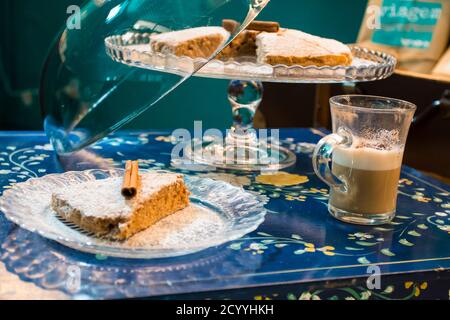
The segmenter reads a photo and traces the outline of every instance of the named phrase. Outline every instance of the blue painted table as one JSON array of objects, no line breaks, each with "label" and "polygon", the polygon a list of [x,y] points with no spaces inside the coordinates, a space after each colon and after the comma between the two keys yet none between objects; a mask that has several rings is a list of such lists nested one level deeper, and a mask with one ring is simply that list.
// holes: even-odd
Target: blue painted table
[{"label": "blue painted table", "polygon": [[[170,166],[170,152],[173,146],[170,132],[121,132],[114,134],[88,149],[68,157],[57,159],[44,134],[27,132],[0,133],[0,189],[10,188],[13,184],[50,173],[95,168],[123,167],[125,159],[139,158],[143,168],[162,168],[226,181],[267,196],[269,214],[258,230],[239,240],[195,254],[171,259],[151,260],[126,260],[80,253],[17,227],[9,222],[0,213],[0,298],[121,298],[126,297],[207,298],[292,299],[392,299],[449,298],[450,278],[450,187],[427,177],[413,169],[404,166],[399,186],[398,213],[392,224],[376,227],[364,227],[345,224],[334,219],[326,212],[327,189],[314,175],[311,164],[311,148],[324,133],[316,129],[281,130],[280,135],[286,145],[298,153],[297,166],[286,170],[289,174],[281,179],[301,182],[290,186],[282,185],[276,176],[268,179],[257,174],[217,171],[190,173]],[[369,275],[370,284],[380,284],[375,288],[366,286]]]}]

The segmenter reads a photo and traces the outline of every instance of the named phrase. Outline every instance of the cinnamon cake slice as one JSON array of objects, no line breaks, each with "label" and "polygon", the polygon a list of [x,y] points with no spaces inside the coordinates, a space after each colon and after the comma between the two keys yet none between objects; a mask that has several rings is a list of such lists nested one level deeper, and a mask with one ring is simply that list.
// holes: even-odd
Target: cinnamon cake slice
[{"label": "cinnamon cake slice", "polygon": [[151,47],[154,52],[159,52],[165,54],[169,53],[178,56],[185,56],[193,58],[209,58],[227,41],[231,34],[222,27],[212,26],[209,27],[203,27],[193,28],[177,31],[163,33],[151,36],[150,41]]},{"label": "cinnamon cake slice", "polygon": [[184,183],[182,175],[170,173],[143,173],[140,177],[140,185],[135,198],[126,198],[121,195],[122,177],[91,181],[69,186],[52,195],[52,209],[65,220],[74,223],[82,229],[99,236],[117,240],[124,240],[154,224],[164,218],[188,206],[189,202],[189,193]]},{"label": "cinnamon cake slice", "polygon": [[317,66],[347,66],[352,64],[352,54],[350,48],[344,44],[336,40],[323,38],[300,31],[291,29],[282,29],[277,33],[261,33],[256,37],[257,55],[259,63],[267,63],[273,65],[281,64],[288,65]]},{"label": "cinnamon cake slice", "polygon": [[[254,21],[247,25],[249,26],[233,39],[228,46],[223,49],[219,54],[217,58],[224,60],[237,57],[256,57],[257,48],[256,43],[256,39],[259,34],[263,32],[271,32],[275,33],[279,31],[280,27],[279,22],[265,21]],[[228,19],[224,19],[222,23],[222,27],[232,34],[240,27],[240,23],[234,20]]]}]

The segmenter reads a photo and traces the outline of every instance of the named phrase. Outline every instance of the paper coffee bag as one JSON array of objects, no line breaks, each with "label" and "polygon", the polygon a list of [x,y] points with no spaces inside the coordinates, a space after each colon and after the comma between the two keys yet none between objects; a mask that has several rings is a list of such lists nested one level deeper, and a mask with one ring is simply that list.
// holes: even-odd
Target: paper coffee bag
[{"label": "paper coffee bag", "polygon": [[450,0],[369,0],[366,12],[358,38],[358,45],[387,52],[398,58],[398,68],[417,72],[430,73],[446,48],[450,33]]},{"label": "paper coffee bag", "polygon": [[450,79],[450,47],[449,47],[446,52],[435,67],[432,73],[435,74],[439,75],[448,76]]}]

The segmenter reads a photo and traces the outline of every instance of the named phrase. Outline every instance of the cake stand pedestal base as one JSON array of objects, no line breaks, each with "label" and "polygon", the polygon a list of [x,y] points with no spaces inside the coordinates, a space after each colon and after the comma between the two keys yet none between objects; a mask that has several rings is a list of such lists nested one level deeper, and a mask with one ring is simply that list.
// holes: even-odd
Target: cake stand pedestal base
[{"label": "cake stand pedestal base", "polygon": [[267,130],[263,130],[258,137],[253,126],[254,115],[262,100],[263,94],[263,86],[261,82],[257,81],[248,81],[232,80],[228,88],[228,99],[231,104],[234,122],[233,127],[229,130],[225,139],[212,137],[198,143],[192,142],[190,147],[187,151],[188,158],[196,164],[206,165],[218,168],[245,171],[274,171],[294,165],[296,161],[296,157],[294,153],[287,149],[281,146],[277,136],[267,137]]}]

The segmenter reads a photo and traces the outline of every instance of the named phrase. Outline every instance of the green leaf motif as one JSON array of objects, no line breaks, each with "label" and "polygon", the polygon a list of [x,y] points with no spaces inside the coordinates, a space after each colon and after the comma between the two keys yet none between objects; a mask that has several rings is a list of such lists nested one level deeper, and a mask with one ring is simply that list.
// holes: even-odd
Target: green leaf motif
[{"label": "green leaf motif", "polygon": [[424,216],[424,214],[420,213],[412,213],[412,215],[419,216]]},{"label": "green leaf motif", "polygon": [[288,244],[284,244],[280,243],[282,244],[275,244],[275,247],[280,248],[286,247],[287,245]]},{"label": "green leaf motif", "polygon": [[397,214],[396,218],[401,219],[410,219],[411,217],[404,216],[398,215]]},{"label": "green leaf motif", "polygon": [[442,212],[435,212],[435,215],[442,217],[446,217],[448,215],[446,213]]},{"label": "green leaf motif", "polygon": [[390,285],[391,286],[386,287],[384,291],[382,292],[385,294],[391,294],[394,290],[394,286]]},{"label": "green leaf motif", "polygon": [[390,256],[391,257],[396,255],[387,248],[385,248],[381,250],[381,253],[387,256]]},{"label": "green leaf motif", "polygon": [[425,230],[429,228],[424,224],[419,224],[417,227],[420,229]]},{"label": "green leaf motif", "polygon": [[391,231],[394,229],[379,227],[375,227],[374,230],[379,231],[386,232]]},{"label": "green leaf motif", "polygon": [[370,264],[370,261],[365,257],[361,257],[356,260],[361,264]]},{"label": "green leaf motif", "polygon": [[242,245],[242,243],[234,243],[229,246],[229,248],[233,250],[240,250]]},{"label": "green leaf motif", "polygon": [[287,300],[297,300],[296,296],[294,294],[290,293],[287,295]]},{"label": "green leaf motif", "polygon": [[302,239],[299,235],[295,234],[293,234],[290,236],[294,239],[301,240]]},{"label": "green leaf motif", "polygon": [[414,246],[414,244],[403,238],[404,239],[400,239],[399,242],[401,244],[407,246]]},{"label": "green leaf motif", "polygon": [[275,198],[279,198],[280,196],[280,194],[278,193],[272,193],[270,196],[270,197]]},{"label": "green leaf motif", "polygon": [[294,254],[297,255],[304,254],[305,252],[305,250],[300,250],[302,249],[294,251]]},{"label": "green leaf motif", "polygon": [[268,237],[270,237],[273,236],[267,233],[261,232],[256,233],[261,236]]},{"label": "green leaf motif", "polygon": [[361,251],[365,249],[361,248],[349,247],[345,247],[346,250],[351,251]]},{"label": "green leaf motif", "polygon": [[414,230],[409,231],[407,232],[409,235],[417,237],[421,237],[421,234]]},{"label": "green leaf motif", "polygon": [[269,240],[262,240],[261,242],[265,244],[271,244],[275,242],[275,240],[267,239]]},{"label": "green leaf motif", "polygon": [[363,246],[373,246],[378,244],[379,243],[373,242],[361,241],[357,241],[356,244]]}]

